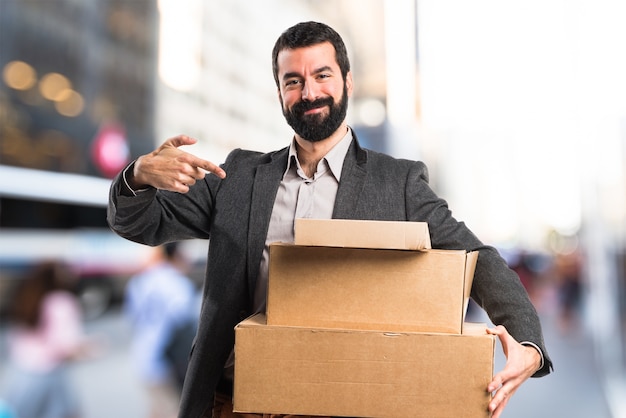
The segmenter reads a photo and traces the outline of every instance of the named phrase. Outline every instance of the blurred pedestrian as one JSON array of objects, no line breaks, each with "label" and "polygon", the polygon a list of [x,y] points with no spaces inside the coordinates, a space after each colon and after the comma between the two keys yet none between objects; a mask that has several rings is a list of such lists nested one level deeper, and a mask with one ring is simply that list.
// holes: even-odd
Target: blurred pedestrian
[{"label": "blurred pedestrian", "polygon": [[559,308],[559,327],[562,333],[567,334],[575,331],[579,325],[579,317],[582,306],[583,289],[582,274],[583,261],[582,260],[582,255],[579,249],[574,250],[566,253],[559,253],[555,255],[555,269],[557,285]]},{"label": "blurred pedestrian", "polygon": [[42,262],[26,274],[18,283],[7,310],[9,328],[7,336],[9,352],[4,399],[18,418],[73,418],[81,416],[78,396],[68,375],[68,366],[70,362],[88,355],[95,346],[91,339],[87,338],[83,332],[82,313],[79,300],[71,290],[74,277],[66,266],[57,262]]},{"label": "blurred pedestrian", "polygon": [[132,355],[139,376],[147,390],[149,401],[149,418],[170,418],[176,416],[190,349],[196,332],[198,316],[196,286],[185,274],[188,262],[177,243],[169,243],[156,248],[148,265],[142,272],[131,278],[126,288],[125,303],[125,311],[133,327]]}]

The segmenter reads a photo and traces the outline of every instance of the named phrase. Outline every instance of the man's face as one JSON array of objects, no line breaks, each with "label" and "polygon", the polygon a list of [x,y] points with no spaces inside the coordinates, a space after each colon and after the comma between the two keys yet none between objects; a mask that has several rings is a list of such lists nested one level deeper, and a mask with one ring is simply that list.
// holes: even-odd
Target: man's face
[{"label": "man's face", "polygon": [[282,50],[278,55],[279,98],[281,102],[284,115],[288,123],[300,138],[313,142],[321,141],[331,136],[342,124],[346,116],[348,99],[352,91],[352,84],[351,73],[347,75],[345,82],[342,77],[340,69],[336,61],[334,48],[331,43],[327,42],[303,48]]}]

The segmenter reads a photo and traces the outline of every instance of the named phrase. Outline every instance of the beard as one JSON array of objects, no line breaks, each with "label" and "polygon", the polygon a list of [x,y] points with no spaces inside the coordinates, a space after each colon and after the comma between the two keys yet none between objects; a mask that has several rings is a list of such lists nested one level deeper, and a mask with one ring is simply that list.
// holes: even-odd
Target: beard
[{"label": "beard", "polygon": [[[301,138],[310,142],[317,142],[325,139],[331,136],[341,125],[345,119],[347,112],[348,97],[347,88],[344,83],[342,98],[340,102],[336,103],[332,97],[323,98],[312,101],[301,101],[293,105],[291,109],[285,109],[283,106],[283,114],[287,122],[295,132]],[[327,105],[329,109],[328,115],[324,115],[319,113],[308,115],[303,114],[309,110],[322,107]]]}]

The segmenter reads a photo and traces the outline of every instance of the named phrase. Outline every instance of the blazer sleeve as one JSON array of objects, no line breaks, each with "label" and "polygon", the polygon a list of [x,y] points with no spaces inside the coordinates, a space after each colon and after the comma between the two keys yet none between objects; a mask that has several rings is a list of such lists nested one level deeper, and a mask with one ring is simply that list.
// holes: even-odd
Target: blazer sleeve
[{"label": "blazer sleeve", "polygon": [[220,183],[217,177],[209,175],[190,188],[189,192],[184,194],[155,189],[151,187],[134,195],[129,190],[123,178],[125,169],[115,177],[110,188],[107,215],[107,222],[110,228],[119,235],[134,242],[154,246],[167,242],[196,238],[203,239],[208,239],[210,232],[209,222],[213,205],[215,191]]},{"label": "blazer sleeve", "polygon": [[506,262],[494,247],[483,244],[467,226],[453,217],[446,201],[435,194],[428,184],[428,168],[421,162],[415,162],[410,169],[406,183],[407,209],[409,219],[424,221],[428,222],[433,248],[452,249],[462,249],[479,252],[471,293],[472,299],[485,310],[491,321],[496,325],[503,325],[518,342],[532,342],[542,351],[544,362],[543,367],[535,373],[534,378],[549,374],[553,367],[545,346],[541,324],[536,310],[530,300],[517,274],[509,268]]}]

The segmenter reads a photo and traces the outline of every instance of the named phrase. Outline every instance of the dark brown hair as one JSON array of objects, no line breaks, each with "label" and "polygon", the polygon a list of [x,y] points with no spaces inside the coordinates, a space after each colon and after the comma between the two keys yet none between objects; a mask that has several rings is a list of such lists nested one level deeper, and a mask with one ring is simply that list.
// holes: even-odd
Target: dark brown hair
[{"label": "dark brown hair", "polygon": [[279,86],[278,73],[278,66],[277,59],[280,52],[285,49],[295,49],[320,44],[326,42],[330,42],[333,46],[335,50],[337,64],[340,68],[343,79],[345,80],[347,74],[350,70],[350,63],[345,45],[340,35],[333,29],[326,24],[310,21],[297,24],[284,31],[275,43],[272,54],[272,61],[273,73],[277,87]]},{"label": "dark brown hair", "polygon": [[10,300],[7,312],[9,322],[18,325],[34,328],[39,325],[41,314],[41,308],[43,300],[49,293],[59,290],[70,290],[69,281],[72,276],[69,269],[63,264],[51,261],[45,261],[36,265],[30,270],[18,281]]}]

